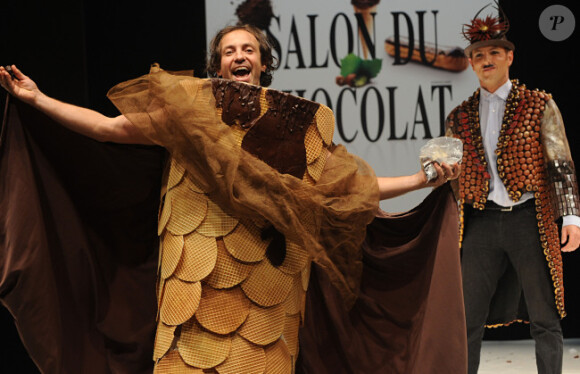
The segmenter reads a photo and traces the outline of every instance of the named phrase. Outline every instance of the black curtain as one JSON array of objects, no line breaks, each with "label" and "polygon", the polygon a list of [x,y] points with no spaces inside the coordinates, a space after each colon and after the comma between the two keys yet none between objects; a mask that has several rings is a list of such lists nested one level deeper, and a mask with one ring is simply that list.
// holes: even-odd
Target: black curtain
[{"label": "black curtain", "polygon": [[[159,62],[163,68],[170,70],[185,70],[194,69],[196,76],[204,76],[205,54],[205,1],[142,1],[137,3],[106,0],[95,1],[91,0],[81,1],[69,0],[42,2],[25,0],[2,3],[2,13],[4,19],[0,23],[0,65],[15,64],[35,80],[45,93],[64,101],[91,108],[111,116],[119,114],[106,97],[107,91],[114,85],[122,81],[148,73],[150,63]],[[30,374],[39,372],[22,345],[10,314],[4,307],[0,306],[0,372]],[[4,113],[5,91],[0,89],[0,120]]]}]

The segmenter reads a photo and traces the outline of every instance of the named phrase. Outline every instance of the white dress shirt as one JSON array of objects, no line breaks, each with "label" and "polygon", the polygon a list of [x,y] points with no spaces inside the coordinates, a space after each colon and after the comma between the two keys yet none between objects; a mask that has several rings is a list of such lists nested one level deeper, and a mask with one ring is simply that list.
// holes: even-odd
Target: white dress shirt
[{"label": "white dress shirt", "polygon": [[[508,80],[501,86],[493,94],[481,87],[480,90],[480,102],[479,106],[481,133],[489,172],[491,177],[490,182],[488,199],[501,206],[509,207],[523,203],[533,197],[533,193],[529,192],[524,193],[518,202],[512,201],[502,181],[499,176],[497,168],[497,157],[495,153],[502,124],[506,102],[512,86],[512,82]],[[580,227],[580,217],[572,215],[563,216],[563,226],[573,224]]]}]

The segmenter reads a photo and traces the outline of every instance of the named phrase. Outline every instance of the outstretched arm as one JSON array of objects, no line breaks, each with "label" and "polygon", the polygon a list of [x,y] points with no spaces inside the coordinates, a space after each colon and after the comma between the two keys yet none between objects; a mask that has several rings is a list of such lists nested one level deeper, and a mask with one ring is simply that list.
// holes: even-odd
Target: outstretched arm
[{"label": "outstretched arm", "polygon": [[443,163],[440,165],[434,162],[434,166],[437,172],[437,178],[429,182],[426,175],[422,169],[413,175],[393,177],[379,177],[377,178],[381,200],[397,197],[406,193],[427,187],[437,187],[445,183],[449,180],[455,179],[459,176],[461,168],[460,164],[454,164],[450,165]]},{"label": "outstretched arm", "polygon": [[153,144],[125,116],[107,117],[96,111],[62,102],[48,96],[41,92],[34,81],[20,71],[16,66],[9,66],[15,77],[14,79],[5,68],[0,65],[0,84],[13,96],[43,112],[57,122],[73,131],[103,142],[129,143],[138,144]]}]

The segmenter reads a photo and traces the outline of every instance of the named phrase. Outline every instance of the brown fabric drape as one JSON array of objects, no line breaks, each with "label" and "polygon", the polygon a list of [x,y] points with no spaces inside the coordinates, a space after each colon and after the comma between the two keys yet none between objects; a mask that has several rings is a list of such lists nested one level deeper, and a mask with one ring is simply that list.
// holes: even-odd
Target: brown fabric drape
[{"label": "brown fabric drape", "polygon": [[297,372],[324,374],[338,373],[443,374],[466,372],[466,339],[458,244],[457,207],[449,186],[444,186],[435,190],[418,207],[404,214],[392,215],[381,212],[367,228],[367,235],[363,247],[363,274],[359,296],[353,308],[347,311],[323,271],[314,266],[307,301],[305,323],[300,334],[301,347]]},{"label": "brown fabric drape", "polygon": [[0,157],[0,301],[13,315],[17,329],[28,352],[42,373],[74,374],[83,373],[151,373],[152,345],[156,314],[155,281],[157,256],[156,219],[161,171],[164,152],[157,149],[119,147],[98,143],[65,130],[25,104],[16,101],[7,109],[8,117]]}]

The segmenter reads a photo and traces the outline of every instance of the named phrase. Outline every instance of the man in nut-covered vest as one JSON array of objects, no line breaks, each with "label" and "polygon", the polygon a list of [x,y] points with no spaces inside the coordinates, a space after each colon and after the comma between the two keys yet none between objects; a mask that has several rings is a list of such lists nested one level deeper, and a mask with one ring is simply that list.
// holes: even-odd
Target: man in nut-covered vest
[{"label": "man in nut-covered vest", "polygon": [[[536,344],[536,362],[539,373],[562,373],[563,337],[559,319],[565,317],[562,258],[562,252],[574,252],[580,244],[580,220],[578,216],[578,191],[575,173],[561,115],[551,95],[543,91],[529,89],[523,84],[509,78],[509,70],[514,58],[514,44],[504,37],[510,26],[504,14],[479,18],[480,10],[469,24],[464,25],[463,34],[470,43],[465,52],[480,83],[480,88],[469,98],[451,112],[447,119],[447,135],[461,139],[464,144],[463,168],[460,178],[452,183],[460,206],[463,285],[468,339],[468,373],[476,373],[479,367],[481,343],[485,328],[506,325],[516,322],[529,321],[531,335]],[[557,222],[562,221],[561,235]]]}]

